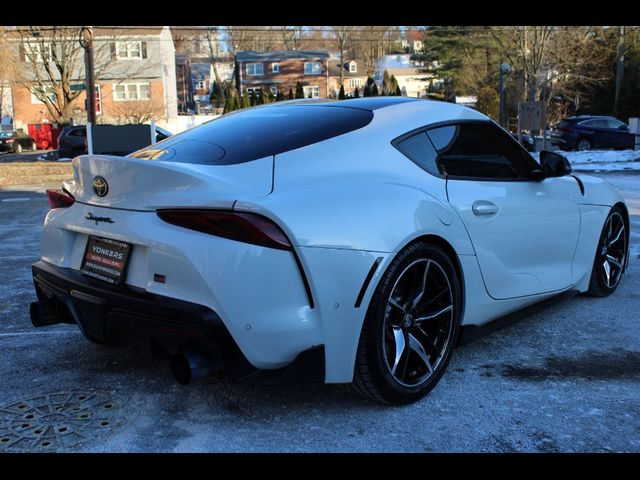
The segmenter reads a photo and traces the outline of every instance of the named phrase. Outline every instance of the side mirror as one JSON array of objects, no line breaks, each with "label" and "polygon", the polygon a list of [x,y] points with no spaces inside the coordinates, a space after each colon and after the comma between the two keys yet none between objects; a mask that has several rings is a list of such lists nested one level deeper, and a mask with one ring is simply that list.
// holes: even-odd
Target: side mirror
[{"label": "side mirror", "polygon": [[540,167],[545,177],[559,177],[568,175],[573,171],[567,158],[557,153],[548,151],[540,151]]}]

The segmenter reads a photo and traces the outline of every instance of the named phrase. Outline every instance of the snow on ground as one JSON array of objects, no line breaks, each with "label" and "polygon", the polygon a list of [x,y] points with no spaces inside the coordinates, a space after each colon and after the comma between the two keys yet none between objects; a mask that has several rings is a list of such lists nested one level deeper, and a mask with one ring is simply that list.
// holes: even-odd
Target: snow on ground
[{"label": "snow on ground", "polygon": [[[579,151],[565,152],[559,151],[557,152],[567,157],[575,171],[626,171],[631,170],[636,171],[640,171],[640,151],[632,150],[591,150],[589,151]],[[533,153],[534,157],[539,161],[539,153]]]}]

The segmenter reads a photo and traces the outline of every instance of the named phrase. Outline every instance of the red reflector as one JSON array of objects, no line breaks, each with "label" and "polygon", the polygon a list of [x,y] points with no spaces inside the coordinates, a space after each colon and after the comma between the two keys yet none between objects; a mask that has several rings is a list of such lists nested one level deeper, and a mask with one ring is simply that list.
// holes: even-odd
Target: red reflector
[{"label": "red reflector", "polygon": [[189,209],[179,210],[161,210],[157,212],[158,216],[167,223],[209,234],[242,242],[283,250],[292,250],[292,246],[285,234],[274,222],[263,216],[247,213],[237,213],[224,211]]},{"label": "red reflector", "polygon": [[75,201],[74,197],[64,190],[60,189],[48,189],[46,191],[50,208],[66,208],[71,206]]}]

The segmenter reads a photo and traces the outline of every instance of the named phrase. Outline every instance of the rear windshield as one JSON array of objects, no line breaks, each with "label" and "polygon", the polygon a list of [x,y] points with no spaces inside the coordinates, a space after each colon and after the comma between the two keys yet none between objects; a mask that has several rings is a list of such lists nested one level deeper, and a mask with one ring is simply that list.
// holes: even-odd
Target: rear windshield
[{"label": "rear windshield", "polygon": [[370,123],[373,116],[371,111],[347,108],[340,108],[311,105],[300,105],[296,106],[261,107],[227,115],[133,153],[129,156],[151,160],[160,160],[172,162],[214,165],[228,165],[242,163],[291,150],[315,143],[358,129]]}]

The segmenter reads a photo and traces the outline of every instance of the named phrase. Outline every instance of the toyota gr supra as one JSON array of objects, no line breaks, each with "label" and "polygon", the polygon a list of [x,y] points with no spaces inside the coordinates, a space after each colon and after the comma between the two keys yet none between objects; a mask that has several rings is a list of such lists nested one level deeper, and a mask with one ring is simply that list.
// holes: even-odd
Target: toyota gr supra
[{"label": "toyota gr supra", "polygon": [[170,358],[174,377],[183,383],[221,371],[232,380],[261,383],[329,382],[350,384],[375,401],[397,404],[413,402],[431,390],[441,377],[461,334],[546,300],[575,292],[604,296],[616,291],[628,261],[629,215],[622,197],[607,183],[591,176],[573,175],[565,157],[544,151],[538,163],[514,138],[483,114],[454,104],[398,97],[383,97],[340,101],[295,101],[253,108],[224,116],[123,157],[85,155],[73,158],[73,179],[48,193],[51,206],[42,233],[41,258],[32,268],[38,300],[30,306],[33,325],[76,323],[86,337],[101,344],[126,343],[148,346]]}]

